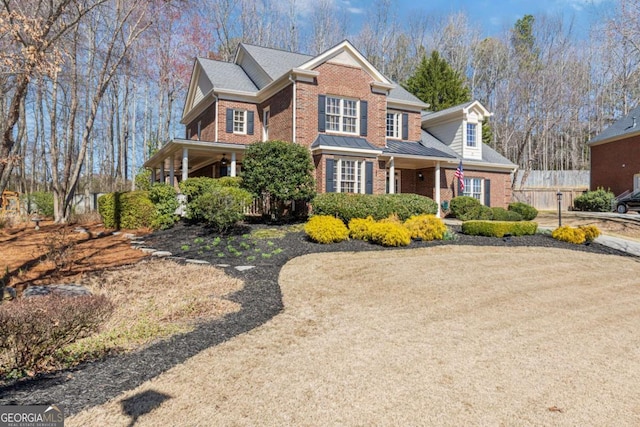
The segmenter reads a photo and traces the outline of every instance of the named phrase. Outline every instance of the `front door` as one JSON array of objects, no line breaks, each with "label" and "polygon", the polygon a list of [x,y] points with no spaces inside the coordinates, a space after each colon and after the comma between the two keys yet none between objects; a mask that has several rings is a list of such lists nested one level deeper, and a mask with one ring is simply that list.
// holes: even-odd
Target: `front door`
[{"label": "front door", "polygon": [[[394,193],[398,195],[401,191],[401,170],[395,170],[394,189]],[[389,171],[387,171],[386,174],[387,179],[386,180],[386,192],[388,195],[389,191]]]}]

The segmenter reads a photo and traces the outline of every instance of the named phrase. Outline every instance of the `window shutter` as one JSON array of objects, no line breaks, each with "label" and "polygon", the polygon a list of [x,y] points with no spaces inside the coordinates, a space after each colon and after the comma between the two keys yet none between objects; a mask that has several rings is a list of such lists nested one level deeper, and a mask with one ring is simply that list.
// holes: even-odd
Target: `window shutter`
[{"label": "window shutter", "polygon": [[368,111],[368,105],[367,101],[360,101],[360,136],[367,136],[367,125],[368,119],[367,121]]},{"label": "window shutter", "polygon": [[373,194],[373,163],[371,162],[366,162],[365,165],[365,193],[368,194]]},{"label": "window shutter", "polygon": [[408,140],[408,115],[407,113],[403,113],[402,116],[402,139],[404,140]]},{"label": "window shutter", "polygon": [[226,111],[226,132],[229,133],[233,133],[233,109],[228,108]]},{"label": "window shutter", "polygon": [[334,159],[326,159],[326,191],[324,192],[331,193],[335,192],[335,184],[333,179],[334,171]]},{"label": "window shutter", "polygon": [[319,95],[318,98],[318,131],[321,132],[325,132],[326,126],[326,119],[325,115],[326,107],[326,96],[324,95]]},{"label": "window shutter", "polygon": [[490,181],[491,180],[485,179],[484,182],[484,205],[488,207],[490,207],[491,206]]},{"label": "window shutter", "polygon": [[254,133],[254,112],[252,111],[247,111],[247,134],[249,135],[253,135]]}]

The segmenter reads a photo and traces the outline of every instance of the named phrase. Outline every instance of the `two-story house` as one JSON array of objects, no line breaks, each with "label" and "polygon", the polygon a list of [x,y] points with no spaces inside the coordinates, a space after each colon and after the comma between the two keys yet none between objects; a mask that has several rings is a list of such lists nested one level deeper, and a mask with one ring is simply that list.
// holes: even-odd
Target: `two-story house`
[{"label": "two-story house", "polygon": [[416,193],[433,198],[438,204],[459,194],[455,171],[461,160],[464,168],[464,194],[478,198],[483,204],[504,207],[511,201],[510,175],[515,169],[515,165],[482,142],[481,133],[482,121],[491,114],[478,102],[471,102],[438,112],[429,112],[427,105],[376,70],[347,40],[316,57],[240,43],[233,62],[196,58],[181,122],[186,126],[185,138],[170,141],[143,165],[152,169],[152,180],[172,183],[196,176],[234,176],[240,172],[245,148],[256,141],[275,140],[291,141],[308,147],[315,163],[318,192],[387,193]]}]

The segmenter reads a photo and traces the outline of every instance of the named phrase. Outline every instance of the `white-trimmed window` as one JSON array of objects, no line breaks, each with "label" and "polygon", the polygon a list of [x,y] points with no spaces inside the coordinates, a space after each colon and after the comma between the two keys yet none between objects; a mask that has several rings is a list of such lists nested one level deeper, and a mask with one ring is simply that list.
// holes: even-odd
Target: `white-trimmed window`
[{"label": "white-trimmed window", "polygon": [[350,99],[326,96],[326,130],[329,131],[356,134],[358,131],[358,101]]},{"label": "white-trimmed window", "polygon": [[483,203],[483,180],[480,178],[464,178],[464,186],[463,195],[473,197]]},{"label": "white-trimmed window", "polygon": [[246,134],[247,132],[246,124],[247,120],[246,118],[247,114],[247,110],[233,110],[233,133]]},{"label": "white-trimmed window", "polygon": [[401,136],[401,123],[402,115],[399,113],[388,112],[386,115],[386,136],[389,138],[399,139]]},{"label": "white-trimmed window", "polygon": [[365,167],[365,162],[360,160],[346,159],[336,159],[334,166],[334,173],[333,180],[336,192],[349,193],[364,193]]},{"label": "white-trimmed window", "polygon": [[269,138],[269,132],[270,112],[270,108],[266,107],[263,112],[263,141],[267,141]]},{"label": "white-trimmed window", "polygon": [[477,145],[477,127],[478,125],[474,123],[467,123],[466,130],[466,146],[469,147],[476,147]]},{"label": "white-trimmed window", "polygon": [[202,125],[202,121],[198,121],[197,126],[197,137],[199,141],[201,138]]}]

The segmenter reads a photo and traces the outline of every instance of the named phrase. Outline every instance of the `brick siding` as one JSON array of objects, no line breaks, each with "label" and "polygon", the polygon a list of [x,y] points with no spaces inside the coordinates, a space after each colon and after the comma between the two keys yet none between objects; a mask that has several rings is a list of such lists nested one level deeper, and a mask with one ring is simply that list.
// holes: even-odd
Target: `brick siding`
[{"label": "brick siding", "polygon": [[618,141],[597,145],[591,147],[591,160],[590,189],[595,190],[600,187],[611,190],[616,196],[628,190],[633,190],[633,184],[634,175],[640,173],[640,136],[636,136]]}]

